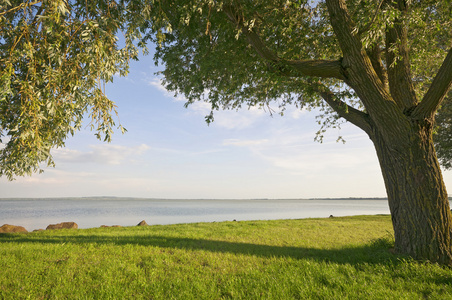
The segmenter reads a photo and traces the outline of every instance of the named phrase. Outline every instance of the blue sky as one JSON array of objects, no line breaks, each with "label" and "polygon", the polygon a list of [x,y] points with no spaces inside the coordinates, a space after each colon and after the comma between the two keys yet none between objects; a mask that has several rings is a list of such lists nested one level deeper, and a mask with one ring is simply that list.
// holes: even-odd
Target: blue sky
[{"label": "blue sky", "polygon": [[[117,130],[111,143],[99,142],[88,129],[89,120],[84,121],[86,128],[67,140],[66,147],[53,150],[56,168],[46,168],[44,174],[35,174],[30,177],[20,177],[11,182],[4,178],[0,178],[0,197],[58,197],[115,196],[157,198],[310,198],[333,197],[385,197],[385,190],[376,155],[371,142],[366,135],[350,124],[343,125],[341,130],[331,129],[327,132],[323,145],[313,140],[318,129],[314,112],[302,111],[290,106],[283,117],[276,114],[272,116],[266,111],[252,108],[235,111],[220,111],[215,114],[215,122],[208,126],[203,119],[210,111],[207,103],[196,103],[184,109],[184,100],[166,92],[154,74],[157,70],[149,55],[132,64],[128,78],[115,78],[114,83],[107,85],[106,93],[118,106],[120,122],[129,131],[123,135]],[[443,172],[446,185],[452,184],[452,171]],[[347,140],[345,144],[335,142],[339,134]]]}]

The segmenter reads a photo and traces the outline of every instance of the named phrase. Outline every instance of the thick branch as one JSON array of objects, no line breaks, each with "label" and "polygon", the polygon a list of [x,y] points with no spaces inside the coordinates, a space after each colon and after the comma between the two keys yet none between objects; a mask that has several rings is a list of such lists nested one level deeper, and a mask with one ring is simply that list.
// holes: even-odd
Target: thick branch
[{"label": "thick branch", "polygon": [[388,90],[388,76],[387,71],[383,64],[382,60],[381,55],[382,50],[381,50],[379,45],[377,44],[370,49],[368,50],[368,54],[371,61],[373,67],[378,76],[384,85],[385,89]]},{"label": "thick branch", "polygon": [[410,142],[406,139],[401,142],[400,135],[392,128],[405,127],[409,126],[408,121],[387,90],[372,66],[371,60],[364,49],[360,39],[355,29],[356,27],[348,12],[346,5],[345,0],[326,0],[327,7],[330,17],[331,24],[343,53],[343,66],[346,70],[347,84],[352,87],[363,103],[370,117],[375,125],[383,135],[389,144],[395,141],[404,144]]},{"label": "thick branch", "polygon": [[[401,109],[405,110],[416,105],[417,101],[415,90],[412,81],[409,56],[408,51],[408,36],[407,29],[400,20],[396,20],[394,25],[386,29],[386,59],[388,66],[388,75],[390,91],[393,98]],[[407,6],[404,0],[399,0],[396,8],[405,13]],[[398,54],[393,52],[396,47]]]},{"label": "thick branch", "polygon": [[360,38],[355,29],[355,25],[349,14],[344,0],[327,0],[326,2],[330,16],[330,20],[344,57],[343,60],[343,65],[346,70],[347,83],[353,87],[364,102],[368,98],[373,98],[377,96],[390,98],[384,88],[384,85],[376,73],[373,67],[369,57],[363,47]]},{"label": "thick branch", "polygon": [[412,117],[416,119],[423,119],[432,117],[435,113],[439,107],[442,101],[449,90],[452,86],[452,47],[448,53],[440,68],[435,77],[429,89],[425,95],[424,95],[423,99],[413,112]]},{"label": "thick branch", "polygon": [[318,92],[321,96],[328,104],[338,115],[361,129],[371,136],[372,130],[371,121],[368,114],[365,113],[350,106],[336,97],[336,95],[324,86],[319,83],[313,83],[314,90]]},{"label": "thick branch", "polygon": [[333,61],[331,60],[286,60],[281,58],[274,52],[266,46],[256,31],[256,27],[251,29],[243,24],[243,20],[238,13],[235,7],[231,6],[225,6],[224,11],[231,22],[239,28],[246,37],[249,44],[253,47],[260,57],[268,61],[273,71],[277,71],[283,75],[288,76],[298,76],[302,75],[307,76],[311,76],[325,78],[336,78],[341,80],[345,80],[340,60]]},{"label": "thick branch", "polygon": [[346,79],[343,73],[341,60],[332,61],[330,60],[302,60],[298,61],[292,60],[281,60],[283,64],[286,64],[292,67],[291,74],[299,74],[307,76],[312,76],[324,78],[334,78],[342,80]]}]

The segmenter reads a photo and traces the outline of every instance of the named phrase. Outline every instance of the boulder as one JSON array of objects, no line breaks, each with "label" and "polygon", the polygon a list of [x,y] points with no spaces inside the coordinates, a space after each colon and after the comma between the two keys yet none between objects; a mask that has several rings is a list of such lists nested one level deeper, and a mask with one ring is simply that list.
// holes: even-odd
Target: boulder
[{"label": "boulder", "polygon": [[0,233],[24,233],[28,232],[24,227],[20,226],[11,225],[7,224],[4,224],[4,225],[0,227]]},{"label": "boulder", "polygon": [[51,224],[47,226],[46,230],[50,230],[67,229],[78,229],[78,225],[74,222],[64,222],[56,224]]},{"label": "boulder", "polygon": [[110,225],[112,226],[106,225],[102,225],[99,227],[103,228],[116,227],[123,227],[120,225]]},{"label": "boulder", "polygon": [[139,226],[148,226],[148,224],[144,221],[146,220],[142,220],[141,222],[136,225]]}]

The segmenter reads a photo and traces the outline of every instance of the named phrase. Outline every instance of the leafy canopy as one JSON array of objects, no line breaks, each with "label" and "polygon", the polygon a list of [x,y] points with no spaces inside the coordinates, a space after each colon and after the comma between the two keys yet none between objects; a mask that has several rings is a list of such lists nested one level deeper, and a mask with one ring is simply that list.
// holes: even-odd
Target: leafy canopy
[{"label": "leafy canopy", "polygon": [[[277,105],[282,113],[288,104],[309,108],[321,108],[324,127],[337,124],[341,117],[349,121],[352,113],[366,114],[368,108],[345,82],[346,76],[338,66],[342,64],[343,54],[337,37],[331,26],[329,13],[325,1],[251,0],[148,0],[122,1],[104,0],[82,1],[10,1],[0,0],[0,137],[6,143],[0,154],[0,175],[11,177],[37,171],[41,162],[52,164],[50,148],[64,146],[65,138],[80,128],[83,117],[88,113],[99,138],[109,140],[115,123],[111,116],[115,104],[104,95],[101,83],[112,81],[114,74],[127,75],[129,59],[137,59],[139,46],[145,48],[149,42],[156,46],[155,62],[165,67],[161,73],[164,84],[168,90],[185,95],[189,104],[195,101],[208,101],[213,110],[257,106],[261,107]],[[348,0],[346,3],[355,35],[359,35],[362,44],[382,82],[387,85],[392,69],[396,70],[403,58],[408,57],[416,101],[422,99],[450,48],[452,39],[452,1],[434,1]],[[407,28],[407,40],[391,40],[389,33],[401,25]],[[126,44],[118,45],[118,34],[124,34]],[[214,120],[212,114],[206,118],[208,122]],[[402,53],[401,49],[409,49],[409,53]],[[408,47],[404,48],[399,45],[406,42]]]},{"label": "leafy canopy", "polygon": [[[336,61],[340,63],[344,55],[337,37],[330,23],[330,17],[325,1],[297,1],[275,0],[247,1],[223,1],[161,1],[159,14],[164,16],[162,24],[147,32],[146,38],[158,45],[155,57],[156,63],[164,63],[165,69],[162,73],[166,89],[185,95],[189,104],[199,100],[208,101],[212,106],[212,111],[220,109],[233,109],[245,106],[267,106],[276,102],[282,113],[286,104],[294,104],[299,107],[320,108],[322,127],[318,134],[320,141],[325,128],[340,124],[343,111],[348,112],[354,108],[367,114],[366,106],[357,96],[354,90],[345,84],[342,75],[328,67]],[[423,99],[433,80],[452,45],[452,1],[428,1],[348,0],[346,3],[354,28],[372,62],[374,69],[395,98],[410,87],[401,84],[399,90],[390,86],[390,81],[397,83],[397,73],[403,69],[402,59],[407,60],[414,101],[400,104],[402,110],[409,110]],[[438,119],[437,144],[440,160],[445,167],[450,166],[452,147],[439,142],[451,139],[445,130],[452,127],[450,113],[447,119],[447,103]],[[325,91],[335,93],[336,103],[326,101],[322,95]],[[398,37],[400,27],[407,31],[405,39]],[[206,120],[213,121],[213,113]]]},{"label": "leafy canopy", "polygon": [[[129,59],[138,59],[138,47],[132,42],[140,38],[140,33],[133,24],[140,23],[150,9],[145,7],[145,1],[134,3],[127,1],[65,1],[61,0],[39,1],[10,1],[0,0],[0,142],[4,144],[0,154],[0,175],[5,175],[11,179],[15,175],[29,174],[40,169],[39,163],[43,162],[54,165],[50,153],[51,148],[64,146],[64,141],[69,134],[73,135],[81,126],[83,117],[88,116],[92,119],[91,125],[99,139],[110,140],[115,121],[110,114],[115,111],[115,104],[105,96],[103,85],[113,80],[113,74],[127,75]],[[118,45],[118,34],[124,35],[125,45]]]}]

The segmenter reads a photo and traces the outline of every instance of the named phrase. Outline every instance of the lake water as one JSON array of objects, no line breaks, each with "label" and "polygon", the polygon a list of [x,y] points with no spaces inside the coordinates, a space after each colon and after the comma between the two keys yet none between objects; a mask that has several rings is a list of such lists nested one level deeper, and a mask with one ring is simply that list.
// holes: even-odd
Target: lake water
[{"label": "lake water", "polygon": [[29,231],[40,228],[45,229],[47,225],[63,222],[76,222],[80,228],[89,228],[110,225],[133,226],[144,220],[150,225],[204,222],[214,222],[227,221],[314,218],[320,217],[362,215],[389,214],[389,208],[386,199],[338,199],[290,200],[281,199],[277,200],[179,200],[127,198],[106,198],[62,198],[40,199],[0,199],[0,225],[7,224],[22,226]]}]

